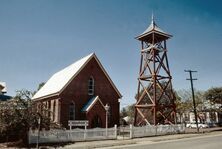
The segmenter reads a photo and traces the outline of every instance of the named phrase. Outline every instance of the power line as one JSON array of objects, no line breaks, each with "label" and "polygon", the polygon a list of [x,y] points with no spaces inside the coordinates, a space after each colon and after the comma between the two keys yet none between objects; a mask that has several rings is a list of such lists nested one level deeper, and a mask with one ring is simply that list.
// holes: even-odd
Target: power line
[{"label": "power line", "polygon": [[193,81],[198,79],[194,78],[193,79],[192,73],[196,73],[197,71],[188,70],[184,70],[184,71],[189,73],[190,77],[191,78],[185,80],[190,80],[191,84],[191,88],[192,92],[193,102],[194,112],[197,129],[197,132],[199,132],[198,122],[197,115],[196,107],[195,98],[193,85]]}]

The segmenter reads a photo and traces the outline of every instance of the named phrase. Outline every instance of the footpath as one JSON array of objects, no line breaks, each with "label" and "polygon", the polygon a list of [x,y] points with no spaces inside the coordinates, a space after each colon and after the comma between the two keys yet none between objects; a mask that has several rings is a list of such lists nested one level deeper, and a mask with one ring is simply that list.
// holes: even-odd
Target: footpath
[{"label": "footpath", "polygon": [[[150,143],[155,143],[163,141],[182,139],[186,138],[199,137],[205,136],[209,135],[220,134],[222,133],[222,127],[218,127],[216,128],[212,128],[202,129],[201,128],[199,133],[196,133],[196,129],[186,129],[186,132],[183,134],[179,134],[169,135],[159,136],[147,137],[139,138],[129,139],[129,137],[124,136],[118,136],[117,140],[108,140],[94,141],[82,142],[78,142],[67,144],[61,145],[63,144],[57,145],[40,145],[39,149],[40,148],[45,149],[51,149],[60,148],[60,149],[64,148],[73,149],[85,149],[102,148],[106,148],[116,146],[120,146],[133,144]],[[0,149],[3,148],[18,148],[16,147],[7,147],[7,143],[4,143],[0,144]],[[31,146],[30,148],[35,148],[35,146]]]},{"label": "footpath", "polygon": [[116,140],[109,140],[85,142],[77,142],[72,144],[68,144],[63,146],[58,147],[58,148],[62,148],[79,149],[88,149],[99,148],[103,148],[115,146],[120,146],[124,145],[137,144],[145,142],[147,143],[150,142],[150,143],[155,142],[163,141],[180,139],[187,138],[197,137],[211,134],[218,133],[222,133],[222,128],[217,128],[219,129],[212,129],[204,131],[200,130],[200,133],[195,133],[190,132],[185,134],[178,134],[161,136],[147,137],[141,138],[129,139],[121,137],[117,137],[119,138]]}]

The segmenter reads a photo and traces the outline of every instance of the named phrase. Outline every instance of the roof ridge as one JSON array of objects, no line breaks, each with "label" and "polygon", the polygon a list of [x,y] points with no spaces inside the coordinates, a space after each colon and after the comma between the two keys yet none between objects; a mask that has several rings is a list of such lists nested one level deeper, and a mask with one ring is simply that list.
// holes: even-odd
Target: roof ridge
[{"label": "roof ridge", "polygon": [[[63,89],[63,88],[72,78],[84,65],[90,58],[96,54],[94,53],[92,53],[80,59],[73,63],[61,70],[52,75],[42,88],[31,98],[34,99],[35,99],[43,97],[57,93],[61,90]],[[67,77],[64,77],[65,76]]]},{"label": "roof ridge", "polygon": [[80,59],[67,66],[54,74],[55,76],[58,72],[59,73],[69,68],[75,64],[81,61],[87,57],[91,58],[90,57],[95,53],[92,53],[88,55],[84,57],[83,57]]}]

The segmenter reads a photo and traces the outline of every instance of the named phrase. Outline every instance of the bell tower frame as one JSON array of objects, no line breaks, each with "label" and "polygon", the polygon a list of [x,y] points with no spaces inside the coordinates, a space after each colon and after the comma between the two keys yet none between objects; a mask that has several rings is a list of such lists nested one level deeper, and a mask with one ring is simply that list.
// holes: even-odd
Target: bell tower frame
[{"label": "bell tower frame", "polygon": [[156,24],[152,14],[152,20],[150,26],[140,35],[135,38],[141,42],[141,51],[140,49],[141,54],[140,67],[138,81],[138,88],[136,97],[135,112],[134,125],[137,126],[145,125],[170,124],[176,124],[175,116],[176,118],[176,113],[175,98],[174,93],[172,87],[172,77],[170,73],[170,70],[168,62],[167,51],[166,40],[173,36],[169,34],[160,29]]}]

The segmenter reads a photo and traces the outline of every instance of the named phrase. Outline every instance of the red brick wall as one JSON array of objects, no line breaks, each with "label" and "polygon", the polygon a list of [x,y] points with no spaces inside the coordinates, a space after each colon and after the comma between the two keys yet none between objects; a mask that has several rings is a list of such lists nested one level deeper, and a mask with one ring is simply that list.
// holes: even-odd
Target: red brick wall
[{"label": "red brick wall", "polygon": [[101,126],[103,127],[107,126],[105,125],[106,123],[106,112],[104,108],[102,106],[98,100],[97,102],[89,111],[86,115],[86,116],[89,121],[89,128],[91,128],[92,124],[93,126],[92,122],[95,117],[95,116],[99,116],[101,120]]},{"label": "red brick wall", "polygon": [[[114,89],[94,58],[93,58],[69,84],[65,89],[60,96],[61,100],[61,115],[60,119],[62,124],[67,127],[67,123],[69,114],[69,104],[73,101],[75,102],[76,112],[75,110],[77,120],[82,120],[86,118],[86,117],[85,113],[82,113],[81,110],[83,107],[88,101],[92,96],[88,96],[88,81],[91,75],[94,79],[95,83],[95,88],[94,95],[97,96],[97,94],[105,106],[106,102],[107,103],[111,106],[111,114],[112,116],[110,122],[111,120],[110,126],[114,126],[114,124],[119,124],[119,104],[118,99],[120,98],[119,96]],[[97,110],[96,108],[93,110]]]}]

